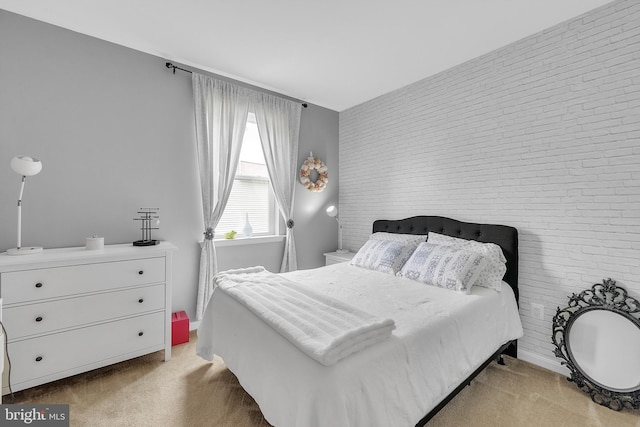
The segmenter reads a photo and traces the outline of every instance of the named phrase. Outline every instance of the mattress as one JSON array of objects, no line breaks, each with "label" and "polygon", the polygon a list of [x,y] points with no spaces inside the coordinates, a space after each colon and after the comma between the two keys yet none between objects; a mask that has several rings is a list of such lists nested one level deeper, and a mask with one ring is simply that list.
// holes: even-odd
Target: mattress
[{"label": "mattress", "polygon": [[478,287],[473,288],[469,296],[406,279],[341,263],[315,269],[283,273],[291,280],[332,296],[376,316],[394,319],[396,326],[391,338],[347,357],[332,366],[324,366],[306,355],[230,296],[218,290],[214,291],[198,330],[197,354],[209,361],[217,354],[236,376],[243,387],[259,405],[266,420],[273,425],[285,427],[292,426],[413,426],[507,341],[520,338],[523,332],[513,291],[506,284],[500,292]]}]

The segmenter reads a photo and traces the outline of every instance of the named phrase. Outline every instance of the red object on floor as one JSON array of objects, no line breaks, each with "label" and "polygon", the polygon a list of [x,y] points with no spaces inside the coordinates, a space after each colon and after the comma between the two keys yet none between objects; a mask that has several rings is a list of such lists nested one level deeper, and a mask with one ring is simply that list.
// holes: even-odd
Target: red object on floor
[{"label": "red object on floor", "polygon": [[185,311],[179,311],[181,312],[172,313],[172,346],[184,343],[189,342],[189,319]]}]

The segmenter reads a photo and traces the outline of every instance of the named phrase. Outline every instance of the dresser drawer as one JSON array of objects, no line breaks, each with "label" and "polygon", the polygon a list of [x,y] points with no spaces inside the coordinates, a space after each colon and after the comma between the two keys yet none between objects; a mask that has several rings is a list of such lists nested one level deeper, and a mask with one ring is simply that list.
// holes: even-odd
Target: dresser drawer
[{"label": "dresser drawer", "polygon": [[165,306],[165,288],[162,284],[110,292],[74,297],[68,299],[14,306],[5,309],[5,327],[10,341],[33,335],[42,334],[104,321],[154,311],[163,310]]},{"label": "dresser drawer", "polygon": [[0,278],[0,288],[5,307],[10,304],[33,301],[40,301],[44,299],[121,288],[131,286],[165,282],[165,257],[110,262],[87,264],[50,268],[45,268],[1,273]]},{"label": "dresser drawer", "polygon": [[160,312],[146,315],[74,330],[16,342],[10,343],[8,349],[12,364],[11,379],[19,389],[21,383],[54,374],[79,368],[84,365],[94,364],[104,360],[154,347],[161,348],[164,342],[164,312]]}]

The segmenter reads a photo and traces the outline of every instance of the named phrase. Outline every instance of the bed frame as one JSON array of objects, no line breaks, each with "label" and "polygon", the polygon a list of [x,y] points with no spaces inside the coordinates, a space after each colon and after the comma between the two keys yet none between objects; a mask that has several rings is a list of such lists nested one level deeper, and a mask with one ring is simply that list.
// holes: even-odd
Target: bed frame
[{"label": "bed frame", "polygon": [[[511,286],[518,302],[519,298],[518,283],[518,241],[517,230],[512,227],[502,225],[480,224],[463,222],[448,218],[436,216],[416,216],[399,220],[376,220],[373,224],[373,232],[382,232],[423,235],[433,232],[459,238],[487,243],[495,243],[501,247],[507,261],[506,265],[507,269],[503,280]],[[504,365],[502,355],[506,354],[513,357],[517,357],[517,342],[514,340],[504,345],[499,349],[432,410],[415,425],[422,427],[438,412],[476,377],[488,364],[495,360]]]}]

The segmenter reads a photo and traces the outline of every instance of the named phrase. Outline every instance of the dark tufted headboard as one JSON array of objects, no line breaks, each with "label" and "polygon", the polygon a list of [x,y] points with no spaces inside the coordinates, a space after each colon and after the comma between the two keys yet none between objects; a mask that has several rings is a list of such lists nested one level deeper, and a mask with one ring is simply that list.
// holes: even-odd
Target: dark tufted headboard
[{"label": "dark tufted headboard", "polygon": [[519,300],[518,283],[518,241],[517,230],[513,227],[501,225],[480,224],[463,222],[448,218],[436,216],[416,216],[399,220],[376,220],[373,224],[373,232],[384,232],[408,234],[426,235],[430,232],[481,242],[498,244],[502,249],[507,261],[506,265],[507,269],[503,280],[512,287],[517,301]]}]

